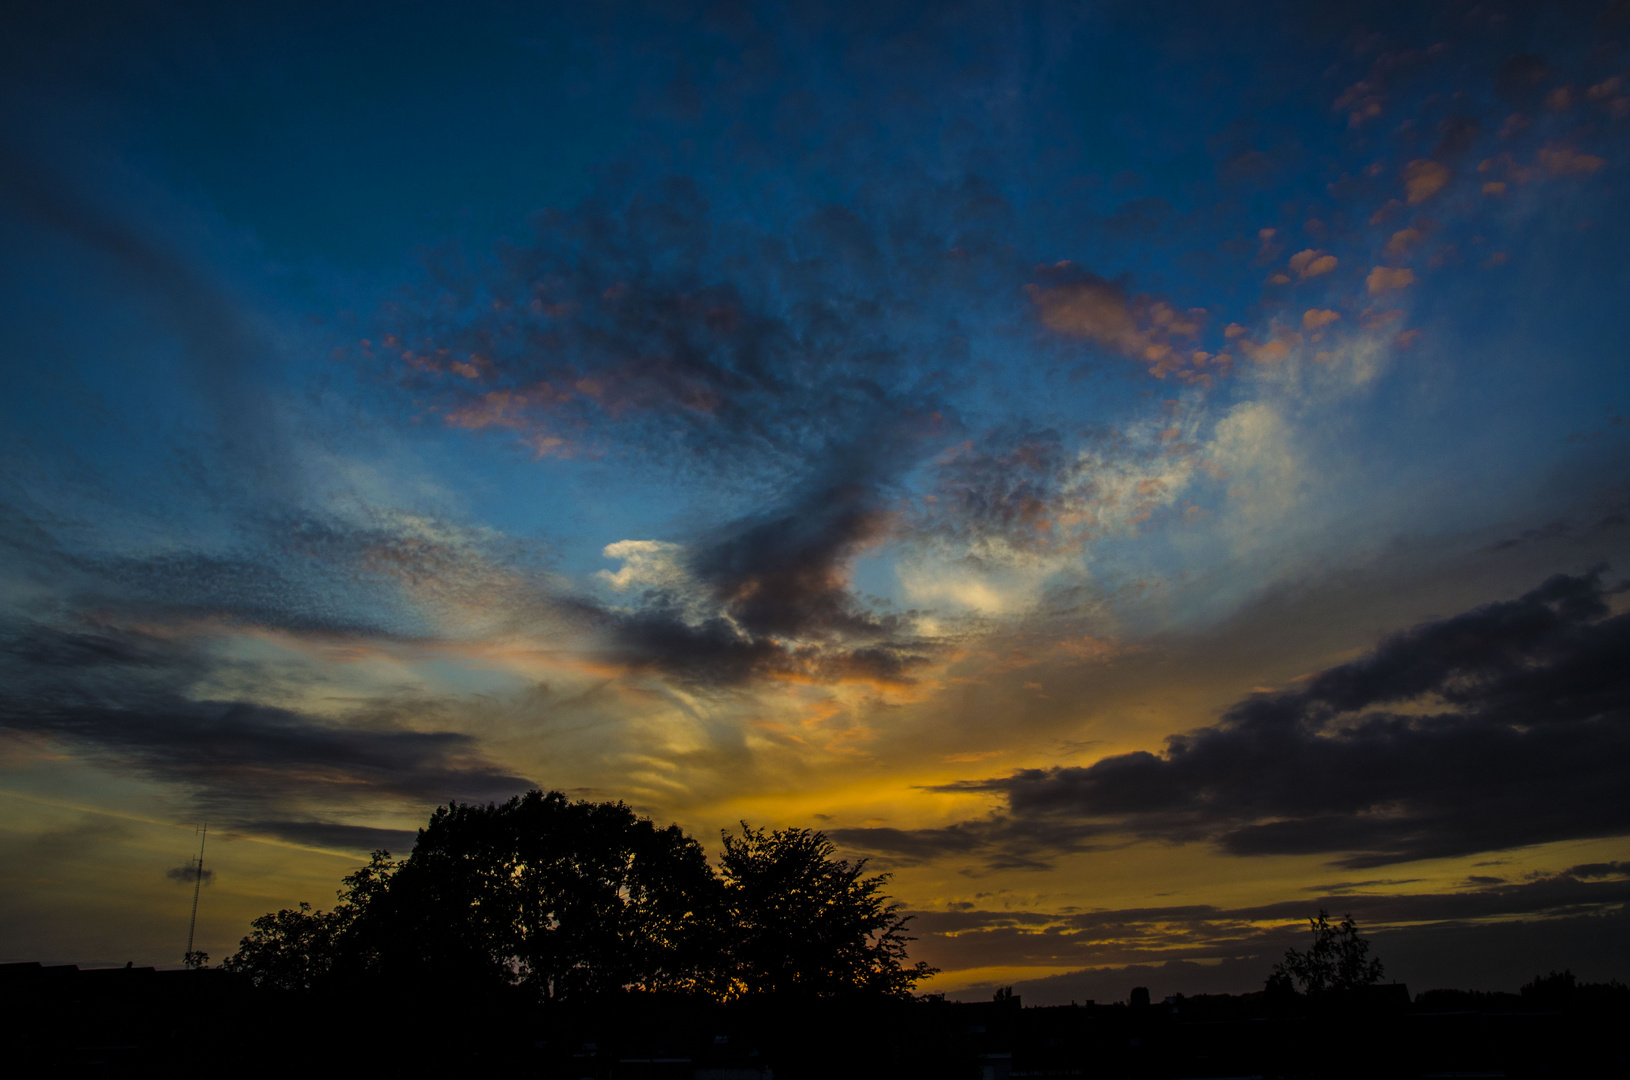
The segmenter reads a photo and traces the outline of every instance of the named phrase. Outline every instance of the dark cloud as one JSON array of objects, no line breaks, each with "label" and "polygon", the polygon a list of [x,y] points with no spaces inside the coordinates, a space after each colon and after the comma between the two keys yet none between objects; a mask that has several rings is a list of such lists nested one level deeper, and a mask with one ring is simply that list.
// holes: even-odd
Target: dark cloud
[{"label": "dark cloud", "polygon": [[584,609],[611,639],[608,658],[631,667],[660,670],[697,683],[736,684],[758,677],[800,678],[820,682],[856,680],[893,684],[911,683],[911,670],[927,661],[933,644],[916,640],[898,616],[877,614],[863,607],[849,589],[848,564],[862,548],[884,537],[889,524],[884,495],[903,462],[910,460],[911,435],[899,421],[880,428],[874,442],[828,458],[824,468],[778,507],[723,527],[697,541],[685,562],[693,582],[705,593],[706,617],[693,617],[672,591],[652,590],[641,597],[637,611],[617,612],[584,603]]},{"label": "dark cloud", "polygon": [[175,662],[177,650],[148,636],[115,628],[101,628],[94,630],[64,630],[39,624],[0,632],[0,653],[22,664],[50,669],[82,669],[109,666],[132,666],[149,667]]},{"label": "dark cloud", "polygon": [[1488,550],[1497,552],[1531,543],[1543,543],[1556,540],[1577,541],[1623,526],[1627,522],[1626,510],[1630,508],[1630,501],[1616,500],[1597,510],[1591,523],[1582,527],[1565,519],[1554,520],[1537,527],[1527,529],[1515,536],[1503,539],[1490,546]]},{"label": "dark cloud", "polygon": [[1432,157],[1442,160],[1454,161],[1464,155],[1474,144],[1480,132],[1480,125],[1476,118],[1459,116],[1444,119],[1439,125],[1440,138],[1432,153]]},{"label": "dark cloud", "polygon": [[716,601],[751,635],[806,635],[875,634],[888,628],[858,609],[848,590],[845,569],[858,550],[885,537],[889,525],[882,495],[911,457],[914,443],[898,421],[881,427],[872,439],[830,456],[819,471],[792,499],[764,514],[731,525],[700,543],[690,561],[693,573],[713,592]]},{"label": "dark cloud", "polygon": [[1045,548],[1060,542],[1054,520],[1072,459],[1060,434],[1052,430],[1013,429],[988,432],[976,445],[971,441],[945,457],[934,466],[933,492],[936,499],[923,514],[923,532],[968,541],[998,537],[1023,549]]},{"label": "dark cloud", "polygon": [[1303,887],[1303,892],[1345,893],[1360,889],[1368,889],[1385,886],[1390,887],[1399,885],[1416,883],[1422,879],[1368,879],[1370,880],[1327,883]]},{"label": "dark cloud", "polygon": [[752,635],[722,616],[695,623],[660,605],[627,614],[596,609],[592,615],[612,639],[602,658],[633,670],[657,671],[696,685],[732,686],[763,678],[784,678],[825,684],[852,681],[904,686],[916,681],[912,671],[931,660],[933,643],[881,641],[858,646],[832,641],[802,645]]},{"label": "dark cloud", "polygon": [[958,968],[1000,963],[1123,965],[1175,957],[1211,963],[1248,954],[1263,957],[1257,985],[1286,947],[1302,944],[1306,919],[1321,909],[1353,915],[1362,927],[1433,927],[1440,931],[1485,924],[1493,920],[1544,920],[1622,918],[1621,906],[1630,896],[1630,881],[1585,880],[1564,874],[1522,884],[1474,885],[1457,892],[1360,894],[1335,893],[1237,908],[1198,904],[1087,911],[991,910],[952,905],[950,910],[913,912],[913,930],[924,944],[917,950],[936,964],[955,956]]},{"label": "dark cloud", "polygon": [[[1386,979],[1404,982],[1412,994],[1437,987],[1512,992],[1536,975],[1566,966],[1588,982],[1618,978],[1630,959],[1630,919],[1623,914],[1585,913],[1499,923],[1430,924],[1415,927],[1363,929],[1386,968]],[[1147,986],[1156,1000],[1171,994],[1238,993],[1261,990],[1268,973],[1287,947],[1306,947],[1301,934],[1288,932],[1281,938],[1253,943],[1244,955],[1206,956],[1203,961],[1166,958],[1152,951],[1137,958],[1140,962],[1101,966],[1013,984],[1027,1005],[1053,1005],[1085,1000],[1125,1001],[1132,986]],[[965,1000],[988,999],[992,988],[973,987],[957,996]]]},{"label": "dark cloud", "polygon": [[[98,620],[174,626],[200,620],[281,630],[301,636],[382,640],[422,640],[436,638],[436,616],[443,607],[513,608],[544,600],[544,545],[483,535],[430,515],[403,520],[384,513],[346,522],[329,513],[254,512],[235,516],[215,550],[186,549],[136,556],[88,551],[66,544],[15,506],[0,509],[0,541],[15,568],[52,584],[74,611],[95,612]],[[76,632],[73,638],[56,638],[48,628],[35,626],[25,639],[11,640],[0,625],[0,650],[37,649],[40,665],[91,661],[97,650],[150,648],[132,639],[95,641],[93,635],[124,633],[111,629]],[[488,571],[501,566],[509,579],[497,587]]]},{"label": "dark cloud", "polygon": [[988,818],[927,829],[902,829],[890,827],[857,827],[829,829],[827,834],[838,844],[876,858],[884,865],[913,865],[945,859],[977,858],[985,870],[1050,869],[1059,855],[1090,850],[1100,845],[1109,829],[1094,823],[1052,820],[1034,820],[996,814]]},{"label": "dark cloud", "polygon": [[957,314],[998,301],[1019,306],[1024,268],[986,236],[1003,214],[1002,201],[977,181],[935,187],[903,203],[888,195],[808,209],[777,231],[721,220],[689,181],[608,181],[599,196],[570,211],[538,214],[529,237],[478,259],[448,250],[429,260],[427,284],[386,311],[371,361],[450,426],[511,432],[540,454],[598,454],[658,463],[685,484],[722,475],[763,507],[684,539],[686,594],[652,588],[615,609],[584,597],[564,605],[603,636],[605,660],[702,684],[733,685],[761,677],[905,684],[929,652],[894,616],[872,610],[852,593],[847,573],[855,557],[896,530],[902,480],[960,424],[946,394],[971,362]]},{"label": "dark cloud", "polygon": [[186,865],[167,869],[165,875],[168,880],[181,884],[191,885],[199,881],[206,885],[212,884],[216,873],[212,868],[206,867],[200,872],[196,865]]},{"label": "dark cloud", "polygon": [[[364,352],[452,427],[514,431],[540,454],[611,453],[679,462],[667,455],[686,453],[685,469],[723,469],[739,475],[754,467],[792,468],[843,449],[891,415],[945,411],[933,383],[960,362],[956,320],[929,320],[927,309],[943,310],[953,289],[973,305],[985,302],[980,277],[1003,271],[988,259],[951,259],[953,247],[970,256],[962,227],[986,212],[962,192],[944,189],[906,212],[878,199],[867,209],[819,206],[772,233],[719,220],[692,181],[636,182],[609,178],[600,195],[571,210],[536,214],[528,240],[502,245],[488,258],[447,250],[428,259],[425,286],[390,306]],[[1022,272],[1009,256],[1009,303]]]},{"label": "dark cloud", "polygon": [[1210,840],[1231,854],[1330,854],[1338,865],[1357,868],[1560,840],[1630,833],[1630,799],[1622,782],[1630,762],[1630,615],[1611,616],[1600,570],[1580,576],[1558,575],[1519,599],[1489,605],[1393,634],[1359,660],[1320,672],[1292,690],[1256,694],[1234,705],[1216,725],[1171,737],[1163,754],[1139,752],[1108,757],[1090,766],[1023,770],[1007,777],[953,784],[945,790],[994,792],[1006,797],[1007,809],[983,822],[901,836],[849,837],[858,846],[875,842],[918,857],[998,853],[1018,836],[1033,847],[1055,832],[1118,831],[1170,841]]},{"label": "dark cloud", "polygon": [[1353,915],[1387,966],[1387,977],[1409,981],[1413,990],[1442,985],[1512,990],[1536,972],[1567,964],[1605,979],[1630,955],[1630,920],[1622,906],[1630,895],[1630,882],[1593,880],[1576,868],[1524,884],[1472,884],[1458,892],[1353,894],[1338,890],[1319,896],[1233,909],[1194,905],[1048,913],[1025,910],[989,910],[954,902],[949,910],[913,912],[913,929],[920,939],[913,953],[940,965],[964,968],[1019,961],[1044,966],[1077,965],[1088,969],[1024,984],[1037,1005],[1084,999],[1119,1000],[1134,985],[1149,985],[1160,993],[1237,992],[1260,989],[1273,964],[1288,947],[1304,947],[1307,919],[1321,909]]},{"label": "dark cloud", "polygon": [[[532,785],[485,759],[473,737],[456,732],[411,730],[387,715],[327,719],[247,700],[216,700],[193,696],[190,689],[201,676],[221,671],[222,665],[188,645],[126,630],[57,629],[36,624],[11,629],[0,657],[0,731],[52,740],[94,760],[184,786],[212,816],[234,827],[251,828],[254,821],[309,804],[351,806],[360,800],[401,799],[424,805],[452,799],[483,800],[507,796]],[[267,831],[282,833],[301,828],[286,822]]]},{"label": "dark cloud", "polygon": [[1539,94],[1551,72],[1544,58],[1536,54],[1519,54],[1507,58],[1501,62],[1495,72],[1494,87],[1496,94],[1509,104],[1519,106],[1531,104]]},{"label": "dark cloud", "polygon": [[1564,876],[1582,879],[1592,879],[1619,876],[1630,877],[1630,862],[1611,861],[1599,863],[1578,864],[1562,872]]},{"label": "dark cloud", "polygon": [[274,805],[303,796],[395,795],[427,804],[453,798],[483,800],[511,794],[532,785],[483,760],[472,737],[454,732],[420,732],[402,729],[351,727],[312,718],[290,710],[250,702],[198,700],[160,693],[118,703],[98,701],[6,702],[0,706],[0,724],[14,732],[48,736],[89,753],[199,790],[206,802],[231,807]]},{"label": "dark cloud", "polygon": [[274,836],[298,844],[356,852],[369,852],[381,849],[399,853],[411,850],[416,838],[415,831],[390,829],[317,821],[258,820],[244,823],[240,827],[248,831]]}]

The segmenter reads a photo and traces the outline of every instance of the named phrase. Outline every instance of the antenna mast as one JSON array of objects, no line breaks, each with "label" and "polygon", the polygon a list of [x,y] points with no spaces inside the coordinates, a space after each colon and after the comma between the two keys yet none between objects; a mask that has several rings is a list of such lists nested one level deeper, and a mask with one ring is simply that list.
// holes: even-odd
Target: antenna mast
[{"label": "antenna mast", "polygon": [[207,821],[201,827],[202,831],[199,854],[197,858],[195,873],[195,888],[187,949],[184,959],[184,963],[186,967],[202,966],[195,964],[194,943],[197,915],[202,878],[204,846],[207,841]]}]

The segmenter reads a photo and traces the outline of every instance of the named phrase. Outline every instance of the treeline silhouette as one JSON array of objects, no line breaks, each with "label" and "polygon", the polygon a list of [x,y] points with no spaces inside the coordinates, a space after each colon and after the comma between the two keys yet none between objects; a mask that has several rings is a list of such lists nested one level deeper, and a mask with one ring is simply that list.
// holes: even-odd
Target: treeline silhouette
[{"label": "treeline silhouette", "polygon": [[960,1003],[937,997],[810,997],[795,1001],[761,994],[720,1003],[692,995],[645,992],[519,1006],[515,995],[473,995],[456,983],[399,993],[380,983],[360,994],[278,989],[223,970],[79,969],[0,964],[0,1061],[10,1075],[145,1076],[202,1068],[237,1076],[499,1074],[562,1080],[771,1080],[848,1077],[1016,1080],[1023,1077],[1136,1078],[1262,1077],[1623,1076],[1630,1072],[1623,1031],[1630,1027],[1630,992],[1621,983],[1583,984],[1566,971],[1536,978],[1516,993],[1431,990],[1414,998],[1397,982],[1310,993],[1173,996],[1157,1002],[1140,986],[1123,1002],[1025,1008],[1010,988],[987,1001]]},{"label": "treeline silhouette", "polygon": [[378,850],[368,864],[344,879],[337,904],[323,912],[305,904],[261,916],[224,967],[266,988],[293,991],[359,990],[371,986],[456,986],[466,995],[507,994],[528,1002],[584,1002],[637,992],[721,1002],[766,995],[781,998],[905,998],[934,968],[907,962],[907,921],[881,892],[887,875],[864,876],[864,863],[839,859],[823,833],[802,829],[727,832],[716,872],[699,844],[675,826],[659,827],[619,802],[570,801],[563,793],[534,790],[500,805],[449,805],[436,809],[405,861]]},{"label": "treeline silhouette", "polygon": [[839,857],[820,831],[751,829],[726,834],[716,867],[677,826],[659,827],[620,803],[575,801],[535,790],[501,805],[449,805],[436,810],[404,860],[381,851],[343,881],[336,904],[324,911],[304,904],[258,917],[235,954],[219,967],[169,971],[0,965],[0,1061],[18,1075],[163,1075],[197,1063],[238,1076],[344,1073],[509,1073],[565,1080],[799,1080],[830,1076],[998,1080],[1026,1077],[1423,1077],[1437,1075],[1629,1075],[1630,990],[1552,971],[1509,995],[1433,989],[1412,998],[1404,984],[1381,982],[1384,969],[1350,915],[1336,922],[1323,910],[1310,920],[1308,948],[1290,948],[1257,993],[1152,999],[1147,987],[1133,987],[1126,1001],[1025,1009],[1010,986],[987,1001],[961,1003],[911,992],[933,969],[907,960],[908,921],[882,892],[887,879]]}]

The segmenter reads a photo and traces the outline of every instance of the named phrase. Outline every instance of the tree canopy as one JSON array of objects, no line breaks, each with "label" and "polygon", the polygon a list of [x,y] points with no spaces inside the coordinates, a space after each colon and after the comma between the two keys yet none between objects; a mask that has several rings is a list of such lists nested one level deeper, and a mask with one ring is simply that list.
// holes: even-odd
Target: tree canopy
[{"label": "tree canopy", "polygon": [[718,999],[755,995],[907,995],[933,968],[906,964],[906,920],[881,892],[887,876],[863,876],[864,864],[841,860],[823,833],[797,829],[768,832],[743,825],[740,837],[727,834],[717,874],[699,844],[674,825],[660,828],[619,802],[592,803],[534,790],[500,805],[449,805],[436,810],[403,862],[377,851],[368,865],[345,878],[335,907],[325,913],[303,904],[259,917],[226,967],[249,974],[258,984],[299,991],[369,981],[516,990],[539,1000],[580,999],[624,991],[678,992]]},{"label": "tree canopy", "polygon": [[854,864],[835,858],[833,846],[821,832],[794,828],[770,833],[742,824],[742,836],[725,835],[722,865],[732,944],[731,989],[734,993],[801,993],[818,995],[857,991],[903,996],[932,971],[924,962],[906,968],[906,920],[880,893],[886,876],[863,877],[864,861]]},{"label": "tree canopy", "polygon": [[1282,962],[1276,965],[1269,981],[1269,987],[1287,988],[1299,982],[1303,991],[1311,995],[1350,990],[1373,984],[1382,978],[1384,969],[1380,959],[1369,957],[1370,943],[1359,935],[1356,923],[1349,913],[1338,925],[1330,923],[1327,910],[1320,909],[1317,918],[1309,919],[1314,942],[1307,951],[1288,949]]}]

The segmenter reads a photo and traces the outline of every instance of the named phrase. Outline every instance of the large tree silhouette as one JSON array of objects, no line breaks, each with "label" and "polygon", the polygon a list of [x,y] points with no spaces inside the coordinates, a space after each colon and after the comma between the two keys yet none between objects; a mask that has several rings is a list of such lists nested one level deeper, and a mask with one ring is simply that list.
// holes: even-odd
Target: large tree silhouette
[{"label": "large tree silhouette", "polygon": [[729,907],[733,959],[731,989],[735,994],[770,993],[820,996],[858,991],[894,996],[907,995],[917,982],[933,972],[925,962],[906,967],[906,921],[880,892],[886,876],[862,877],[864,861],[854,864],[835,858],[834,847],[821,832],[793,828],[768,833],[743,824],[741,837],[726,834],[721,862]]},{"label": "large tree silhouette", "polygon": [[904,996],[933,969],[905,964],[905,921],[880,893],[885,877],[862,877],[863,865],[839,860],[824,834],[796,829],[767,833],[744,826],[741,837],[726,836],[721,881],[698,844],[673,825],[661,829],[620,803],[572,802],[558,792],[533,791],[501,805],[449,805],[436,810],[403,863],[377,851],[369,865],[348,876],[333,910],[287,909],[259,917],[226,967],[249,974],[258,984],[295,990],[346,987],[365,982],[395,988],[456,986],[469,992],[518,992],[537,1000],[585,999],[622,991],[679,992],[717,999],[762,994]]}]

